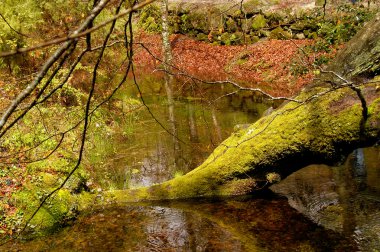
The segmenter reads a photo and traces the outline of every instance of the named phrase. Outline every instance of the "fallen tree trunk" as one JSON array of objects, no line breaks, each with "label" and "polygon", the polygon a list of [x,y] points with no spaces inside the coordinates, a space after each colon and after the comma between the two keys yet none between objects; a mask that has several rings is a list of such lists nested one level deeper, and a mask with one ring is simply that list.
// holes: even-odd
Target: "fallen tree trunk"
[{"label": "fallen tree trunk", "polygon": [[[125,191],[115,191],[109,194],[119,201],[152,200],[186,198],[206,196],[234,195],[247,193],[261,189],[287,176],[293,172],[309,164],[318,163],[333,163],[339,161],[355,148],[372,145],[378,141],[380,136],[380,102],[379,83],[367,80],[378,74],[380,67],[380,14],[370,23],[352,40],[331,65],[324,78],[335,85],[319,85],[304,90],[296,99],[301,102],[289,102],[268,116],[264,117],[246,129],[235,133],[223,142],[209,157],[202,165],[185,175],[160,184],[149,187]],[[359,76],[362,82],[365,75],[367,82],[360,87],[353,80],[358,81]],[[362,101],[358,96],[358,89],[365,101],[365,109]],[[365,110],[367,115],[362,117]]]}]

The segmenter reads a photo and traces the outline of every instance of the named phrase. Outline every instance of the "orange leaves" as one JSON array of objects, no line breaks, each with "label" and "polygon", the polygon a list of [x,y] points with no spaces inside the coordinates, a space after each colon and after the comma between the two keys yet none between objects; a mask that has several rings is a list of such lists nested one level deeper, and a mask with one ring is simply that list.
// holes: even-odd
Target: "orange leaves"
[{"label": "orange leaves", "polygon": [[[171,41],[174,58],[174,63],[178,68],[187,73],[202,79],[211,81],[228,79],[243,83],[247,86],[252,87],[259,87],[264,89],[274,95],[290,95],[294,94],[298,91],[312,79],[312,74],[307,74],[299,76],[292,76],[290,66],[296,58],[300,65],[303,61],[308,62],[308,58],[300,59],[305,56],[300,53],[299,48],[312,44],[312,40],[265,40],[251,45],[229,46],[222,46],[193,40],[181,35],[172,35]],[[161,58],[161,37],[158,35],[153,35],[141,34],[139,42],[144,43],[154,55]],[[143,49],[139,49],[136,54],[135,59],[139,66],[144,66],[150,73],[157,66],[156,59]]]}]

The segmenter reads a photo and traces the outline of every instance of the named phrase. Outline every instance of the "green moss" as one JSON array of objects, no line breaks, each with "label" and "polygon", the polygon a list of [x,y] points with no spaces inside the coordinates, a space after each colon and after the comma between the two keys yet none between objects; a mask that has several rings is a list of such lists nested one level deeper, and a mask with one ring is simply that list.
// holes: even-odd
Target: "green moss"
[{"label": "green moss", "polygon": [[209,33],[210,29],[207,17],[207,15],[203,13],[197,12],[192,12],[188,14],[187,13],[186,18],[182,18],[183,23],[183,27],[187,26],[186,27],[186,30],[193,30],[205,33]]},{"label": "green moss", "polygon": [[251,36],[251,41],[254,43],[258,42],[260,39],[258,36]]},{"label": "green moss", "polygon": [[138,26],[142,28],[144,30],[148,32],[153,32],[157,33],[161,32],[162,27],[161,26],[161,21],[160,16],[161,18],[161,13],[159,8],[157,5],[151,4],[153,5],[149,5],[142,10],[139,17]]},{"label": "green moss", "polygon": [[[61,189],[49,199],[46,202],[30,222],[31,229],[32,228],[37,236],[52,231],[58,225],[65,225],[65,222],[75,217],[78,211],[89,209],[95,203],[95,195],[85,192],[79,195],[71,194],[69,190],[65,189]],[[40,193],[36,193],[36,191],[25,189],[14,194],[12,201],[24,213],[25,220],[29,218],[38,207],[44,195]],[[46,196],[47,190],[45,194]]]},{"label": "green moss", "polygon": [[203,33],[199,33],[198,35],[197,33],[197,40],[202,41],[208,41],[209,39],[208,40],[208,35],[207,35]]},{"label": "green moss", "polygon": [[220,39],[222,43],[222,44],[227,45],[231,45],[231,38],[230,40],[231,35],[229,33],[225,32],[226,33],[221,34]]},{"label": "green moss", "polygon": [[229,181],[223,185],[218,189],[218,191],[217,195],[225,196],[236,195],[244,195],[250,192],[255,188],[256,188],[257,184],[255,180],[250,178],[242,179],[236,179],[236,178]]},{"label": "green moss", "polygon": [[252,27],[253,30],[259,30],[265,27],[266,27],[267,21],[263,15],[259,14],[260,15],[257,15],[253,18],[251,27]]},{"label": "green moss", "polygon": [[238,27],[234,19],[232,18],[228,18],[225,23],[226,25],[226,29],[227,31],[232,33],[237,31]]},{"label": "green moss", "polygon": [[292,38],[292,34],[287,31],[286,31],[280,27],[278,27],[273,30],[272,30],[270,34],[270,38],[275,39],[290,39]]},{"label": "green moss", "polygon": [[59,179],[59,177],[55,175],[48,173],[40,173],[40,175],[42,178],[42,184],[46,185],[49,189],[50,188],[56,185]]},{"label": "green moss", "polygon": [[[373,127],[374,120],[371,116],[367,122],[368,127],[364,137],[360,135],[361,110],[360,102],[357,98],[353,106],[344,106],[341,110],[337,110],[332,104],[338,102],[345,102],[355,94],[349,89],[342,89],[324,95],[319,98],[301,106],[294,102],[290,102],[268,116],[261,119],[246,129],[242,130],[228,138],[218,147],[214,151],[202,165],[185,175],[155,186],[117,193],[119,199],[123,201],[143,199],[186,198],[203,196],[230,195],[240,191],[253,190],[256,181],[264,181],[276,182],[285,172],[288,167],[279,165],[285,163],[288,158],[306,153],[314,153],[310,157],[310,162],[319,162],[323,159],[330,161],[341,155],[336,147],[343,145],[348,146],[362,141],[363,137],[368,140],[376,138],[379,131],[378,126]],[[302,93],[297,99],[305,99],[317,93],[327,90],[323,88],[316,88],[311,91]],[[375,100],[369,107],[376,115],[380,109]],[[277,167],[275,172],[272,167]],[[247,180],[248,174],[251,180]]]}]

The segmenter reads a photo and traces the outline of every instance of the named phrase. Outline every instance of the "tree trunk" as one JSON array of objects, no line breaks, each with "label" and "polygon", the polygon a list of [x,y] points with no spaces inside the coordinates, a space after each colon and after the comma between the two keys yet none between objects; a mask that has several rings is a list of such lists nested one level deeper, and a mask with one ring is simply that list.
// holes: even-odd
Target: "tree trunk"
[{"label": "tree trunk", "polygon": [[[342,51],[340,51],[335,60],[329,65],[328,70],[333,71],[344,77],[354,81],[361,81],[372,78],[376,75],[380,75],[380,12],[372,21],[365,25],[365,27],[355,35]],[[325,80],[333,78],[337,81],[335,77],[330,75],[326,74]]]},{"label": "tree trunk", "polygon": [[[315,163],[333,163],[341,160],[350,152],[359,147],[374,145],[380,139],[380,96],[378,90],[379,83],[374,82],[366,85],[360,90],[367,102],[368,116],[363,125],[362,104],[355,91],[349,87],[334,89],[325,85],[306,89],[295,99],[304,100],[315,97],[304,103],[289,102],[271,114],[262,118],[248,128],[235,133],[218,146],[204,163],[194,170],[185,175],[160,184],[134,190],[113,192],[112,196],[121,201],[173,199],[207,196],[234,195],[249,193],[261,189],[270,185],[307,165]],[[337,57],[335,62],[330,66],[329,70],[334,71],[346,78],[354,79],[364,76],[372,76],[380,70],[380,23],[379,14],[377,18],[365,27],[363,31],[358,34]]]}]

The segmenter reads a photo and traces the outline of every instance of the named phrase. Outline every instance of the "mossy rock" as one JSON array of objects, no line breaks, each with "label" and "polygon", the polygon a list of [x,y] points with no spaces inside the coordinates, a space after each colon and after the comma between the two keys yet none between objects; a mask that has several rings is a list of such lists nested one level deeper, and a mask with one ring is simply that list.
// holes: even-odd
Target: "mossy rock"
[{"label": "mossy rock", "polygon": [[261,0],[245,0],[247,1],[243,1],[243,6],[245,11],[248,12],[256,12],[258,7],[260,6],[261,2]]},{"label": "mossy rock", "polygon": [[210,36],[211,42],[220,42],[221,38],[221,34],[218,32],[211,32]]},{"label": "mossy rock", "polygon": [[235,19],[239,19],[244,18],[244,13],[239,9],[238,9],[233,12],[232,17]]},{"label": "mossy rock", "polygon": [[325,0],[315,0],[315,5],[318,6],[323,6],[325,2]]},{"label": "mossy rock", "polygon": [[259,40],[260,42],[260,38],[258,36],[252,35],[254,36],[250,35],[245,35],[245,41],[243,41],[243,43],[245,42],[247,44],[253,44],[258,42]]},{"label": "mossy rock", "polygon": [[244,42],[244,39],[245,35],[241,32],[237,32],[233,33],[230,37],[230,40],[232,45],[238,45]]},{"label": "mossy rock", "polygon": [[304,29],[308,29],[312,31],[317,31],[319,27],[318,28],[318,24],[317,20],[308,20],[304,25]]},{"label": "mossy rock", "polygon": [[317,39],[318,38],[318,34],[316,32],[312,32],[310,33],[306,36],[310,39]]},{"label": "mossy rock", "polygon": [[210,27],[207,16],[201,13],[195,13],[197,12],[190,14],[189,15],[189,19],[193,30],[195,30],[200,31],[204,33],[208,33],[210,31]]},{"label": "mossy rock", "polygon": [[299,33],[295,34],[294,38],[299,39],[301,40],[306,38],[304,34],[302,33]]},{"label": "mossy rock", "polygon": [[231,41],[230,39],[231,35],[227,32],[224,33],[220,35],[220,40],[222,44],[227,45],[231,45]]},{"label": "mossy rock", "polygon": [[209,36],[203,33],[198,33],[197,36],[197,40],[202,41],[206,41],[204,42],[209,41],[208,37]]},{"label": "mossy rock", "polygon": [[258,42],[260,39],[258,36],[251,36],[251,41],[254,43]]},{"label": "mossy rock", "polygon": [[241,42],[245,44],[250,44],[254,43],[252,40],[251,36],[245,34],[244,36],[244,40]]},{"label": "mossy rock", "polygon": [[241,20],[242,26],[241,26],[243,31],[247,32],[251,30],[252,26],[252,22],[253,22],[252,18],[245,19],[245,18]]},{"label": "mossy rock", "polygon": [[253,34],[255,36],[257,36],[261,38],[269,37],[271,36],[271,32],[268,30],[264,30],[262,29]]},{"label": "mossy rock", "polygon": [[252,24],[251,26],[253,30],[259,30],[265,27],[266,27],[267,23],[267,21],[265,17],[263,15],[259,14],[260,15],[256,15],[252,20]]},{"label": "mossy rock", "polygon": [[289,28],[294,31],[298,31],[297,32],[305,30],[306,25],[302,22],[298,22],[293,24],[292,24]]},{"label": "mossy rock", "polygon": [[182,14],[180,17],[181,22],[180,23],[180,29],[181,33],[188,33],[191,29],[192,31],[193,27],[191,23],[190,18],[188,14]]},{"label": "mossy rock", "polygon": [[169,26],[171,34],[172,33],[179,33],[180,31],[180,26],[181,20],[179,16],[175,15],[172,15],[168,17],[170,26]]},{"label": "mossy rock", "polygon": [[232,33],[237,31],[238,30],[238,26],[236,22],[233,18],[229,17],[226,21],[225,23],[226,27],[226,31]]},{"label": "mossy rock", "polygon": [[290,32],[286,31],[282,28],[280,27],[279,27],[275,28],[275,29],[271,31],[270,38],[273,39],[278,39],[282,40],[286,39],[290,39],[292,38],[292,34]]},{"label": "mossy rock", "polygon": [[280,14],[282,13],[276,12],[268,12],[264,14],[264,16],[267,20],[268,23],[272,25],[274,25],[278,24],[283,21],[284,21],[284,19],[285,15]]},{"label": "mossy rock", "polygon": [[49,187],[57,186],[59,181],[60,181],[60,177],[56,174],[47,173],[43,172],[44,173],[40,173],[40,175],[42,179],[42,181],[41,181],[43,185]]},{"label": "mossy rock", "polygon": [[[96,195],[86,192],[79,194],[73,194],[67,189],[63,188],[55,193],[52,197],[47,200],[31,221],[30,224],[34,232],[34,236],[44,235],[52,231],[57,227],[68,224],[66,222],[76,217],[79,212],[93,207],[96,202]],[[12,203],[24,213],[25,219],[29,218],[34,211],[36,210],[40,203],[39,197],[42,196],[37,195],[35,191],[32,191],[25,189],[16,193],[12,197]]]}]

